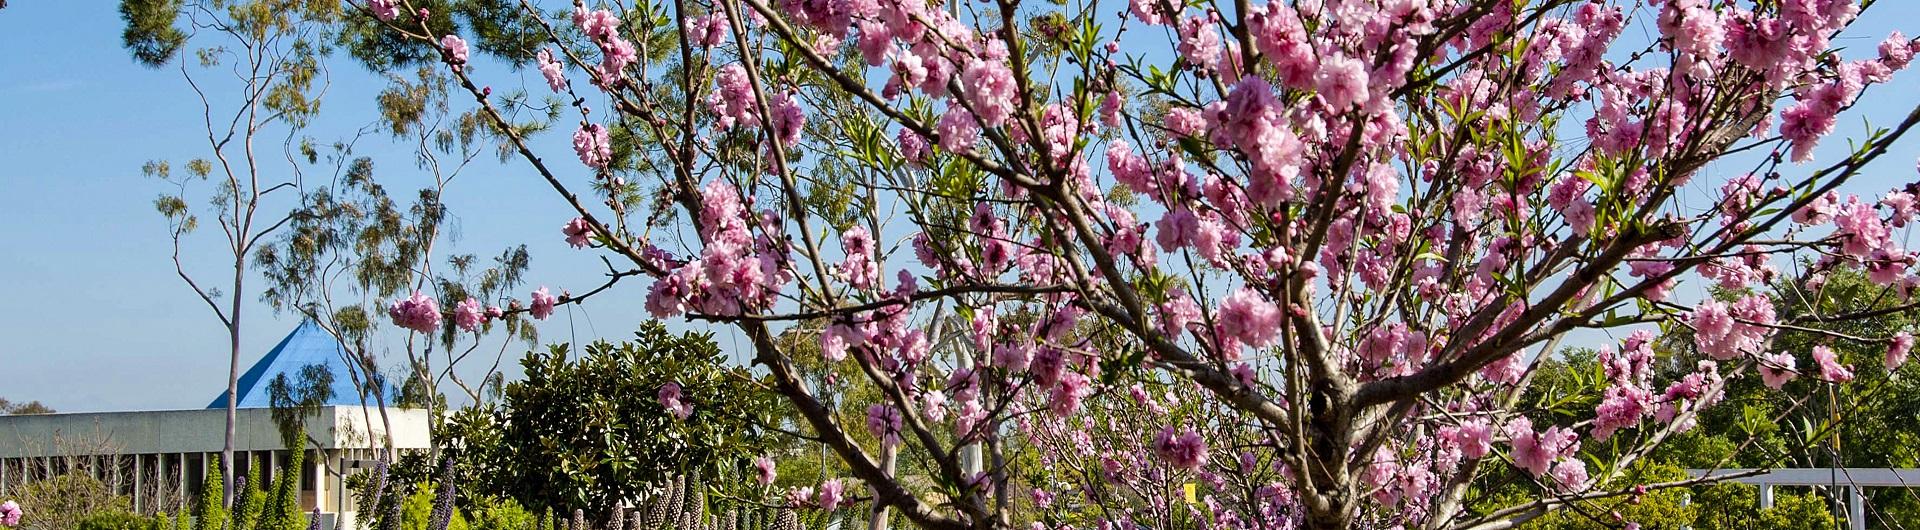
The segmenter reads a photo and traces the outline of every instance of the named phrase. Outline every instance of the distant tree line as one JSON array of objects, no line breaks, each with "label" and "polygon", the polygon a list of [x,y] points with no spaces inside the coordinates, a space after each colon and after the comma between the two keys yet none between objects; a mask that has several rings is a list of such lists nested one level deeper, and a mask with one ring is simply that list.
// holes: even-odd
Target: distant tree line
[{"label": "distant tree line", "polygon": [[[16,403],[5,398],[0,398],[0,415],[24,415],[51,414],[57,412],[54,409],[36,400]],[[5,0],[0,0],[0,8],[5,8]]]}]

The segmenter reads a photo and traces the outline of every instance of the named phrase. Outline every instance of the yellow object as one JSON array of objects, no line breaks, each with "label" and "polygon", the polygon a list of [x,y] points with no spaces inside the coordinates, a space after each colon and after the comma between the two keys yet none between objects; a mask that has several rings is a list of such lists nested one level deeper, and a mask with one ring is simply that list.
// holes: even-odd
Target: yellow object
[{"label": "yellow object", "polygon": [[1184,483],[1183,487],[1185,495],[1185,499],[1187,503],[1192,504],[1197,502],[1197,488],[1195,483]]}]

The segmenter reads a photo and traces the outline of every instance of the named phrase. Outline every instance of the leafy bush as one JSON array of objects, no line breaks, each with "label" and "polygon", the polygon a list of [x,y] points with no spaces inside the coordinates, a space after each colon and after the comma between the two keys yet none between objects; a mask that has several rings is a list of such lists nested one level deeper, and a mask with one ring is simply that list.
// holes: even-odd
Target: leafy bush
[{"label": "leafy bush", "polygon": [[534,530],[538,522],[536,516],[512,499],[498,499],[488,498],[477,500],[469,510],[472,515],[470,530]]},{"label": "leafy bush", "polygon": [[84,473],[69,473],[50,479],[30,482],[19,488],[17,500],[25,512],[19,528],[26,530],[71,530],[77,528],[82,520],[93,514],[130,511],[130,501],[125,497],[116,495],[107,484]]},{"label": "leafy bush", "polygon": [[236,484],[236,497],[231,514],[233,529],[240,530],[250,530],[260,518],[264,509],[266,496],[261,487],[261,479],[260,466],[250,466],[249,474]]},{"label": "leafy bush", "polygon": [[226,530],[227,516],[227,509],[224,503],[224,485],[220,471],[224,469],[217,455],[210,460],[206,477],[198,494],[194,509],[195,522],[192,530]]},{"label": "leafy bush", "polygon": [[[400,530],[429,530],[437,488],[433,483],[421,483],[412,488],[413,493],[407,496],[402,507]],[[453,514],[446,530],[469,530],[469,525],[463,516],[456,510]]]},{"label": "leafy bush", "polygon": [[[288,462],[281,469],[271,486],[269,496],[262,511],[258,522],[253,530],[305,530],[308,525],[306,514],[300,509],[298,496],[305,455],[303,450],[296,449],[289,452]],[[296,435],[288,439],[305,440],[305,433],[296,431]]]},{"label": "leafy bush", "polygon": [[124,511],[109,511],[90,514],[80,520],[76,530],[164,530],[170,523],[169,518],[160,516],[150,516],[140,515]]},{"label": "leafy bush", "polygon": [[[672,332],[654,320],[642,325],[631,342],[588,344],[583,356],[562,345],[544,353],[531,353],[522,360],[527,379],[506,385],[503,404],[492,412],[463,412],[436,432],[449,447],[458,447],[454,481],[471,495],[504,495],[530,506],[570,513],[576,508],[603,515],[622,500],[634,498],[679,473],[738,469],[747,459],[767,453],[769,435],[760,428],[773,412],[774,397],[755,383],[755,376],[746,368],[728,365],[710,334]],[[692,411],[680,419],[656,398],[668,384],[679,384],[682,400]]]}]

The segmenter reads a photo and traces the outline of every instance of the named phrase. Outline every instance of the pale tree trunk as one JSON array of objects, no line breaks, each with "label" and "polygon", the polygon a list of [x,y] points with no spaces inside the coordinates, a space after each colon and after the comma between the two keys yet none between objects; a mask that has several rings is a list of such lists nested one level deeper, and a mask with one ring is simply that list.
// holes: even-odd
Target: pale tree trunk
[{"label": "pale tree trunk", "polygon": [[229,324],[230,354],[230,362],[226,406],[226,420],[220,472],[223,478],[222,505],[231,507],[234,497],[233,465],[237,415],[237,390],[241,359],[240,324],[241,293],[244,279],[244,251],[236,254],[234,285]]},{"label": "pale tree trunk", "polygon": [[[897,446],[888,445],[882,447],[882,468],[887,476],[894,476],[898,454]],[[882,505],[874,508],[867,530],[888,530],[888,508]],[[880,490],[875,486],[871,491],[876,498],[880,495]]]}]

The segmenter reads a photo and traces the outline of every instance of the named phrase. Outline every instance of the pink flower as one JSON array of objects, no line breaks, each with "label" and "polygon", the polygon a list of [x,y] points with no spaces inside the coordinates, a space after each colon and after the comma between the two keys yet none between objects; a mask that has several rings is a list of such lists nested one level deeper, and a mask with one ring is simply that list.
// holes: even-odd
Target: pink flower
[{"label": "pink flower", "polygon": [[828,326],[821,336],[823,358],[829,361],[839,361],[845,359],[849,349],[864,344],[865,337],[847,324],[836,323]]},{"label": "pink flower", "polygon": [[683,420],[689,417],[692,411],[691,405],[683,401],[682,386],[676,382],[669,382],[662,386],[658,392],[657,399],[664,408],[676,417]]},{"label": "pink flower", "polygon": [[1583,461],[1577,458],[1561,461],[1554,465],[1550,473],[1559,490],[1567,492],[1575,492],[1585,490],[1589,485],[1589,474]]},{"label": "pink flower", "polygon": [[1365,103],[1368,98],[1369,78],[1365,65],[1359,59],[1336,55],[1322,62],[1314,77],[1315,89],[1329,107],[1337,111],[1343,111],[1358,103]]},{"label": "pink flower", "polygon": [[1858,259],[1869,258],[1876,250],[1886,250],[1891,244],[1891,229],[1883,222],[1873,204],[1861,200],[1856,196],[1849,196],[1847,202],[1839,207],[1834,216],[1835,232],[1845,237],[1841,250],[1849,256]]},{"label": "pink flower", "polygon": [[869,433],[880,439],[885,446],[896,447],[900,444],[901,439],[902,415],[899,410],[888,405],[876,403],[868,407],[866,423]]},{"label": "pink flower", "polygon": [[1169,110],[1162,119],[1163,126],[1176,135],[1184,137],[1190,137],[1195,136],[1206,128],[1205,119],[1199,110],[1186,107],[1176,107]]},{"label": "pink flower", "polygon": [[[1004,58],[996,59],[990,58],[991,53],[982,53],[983,58],[969,61],[961,74],[961,83],[968,102],[982,124],[987,127],[997,127],[1005,123],[1012,113],[1017,83]],[[997,43],[1004,48],[1003,44],[995,42],[988,45],[989,50]]]},{"label": "pink flower", "polygon": [[758,118],[751,104],[754,100],[754,92],[744,67],[739,63],[730,63],[720,68],[714,78],[716,89],[708,97],[707,102],[709,110],[716,114],[716,128],[725,130],[736,125],[754,126],[758,124]]},{"label": "pink flower", "polygon": [[550,89],[556,93],[563,91],[566,87],[567,81],[564,75],[563,65],[557,61],[551,50],[542,48],[538,53],[536,57],[540,70]]},{"label": "pink flower", "polygon": [[770,118],[775,136],[783,146],[791,147],[797,143],[807,120],[804,111],[800,106],[794,92],[788,91],[773,97],[770,103]]},{"label": "pink flower", "polygon": [[930,153],[930,145],[924,137],[907,128],[902,128],[897,134],[896,139],[899,150],[900,156],[910,164],[916,167],[922,167]]},{"label": "pink flower", "polygon": [[389,309],[389,314],[395,324],[401,327],[422,333],[430,333],[436,329],[441,319],[441,315],[436,300],[418,291],[414,291],[409,298],[398,300],[392,303]]},{"label": "pink flower", "polygon": [[1118,91],[1110,91],[1099,108],[1099,115],[1101,123],[1109,128],[1120,126],[1125,103],[1125,95]]},{"label": "pink flower", "polygon": [[582,217],[578,217],[568,222],[563,228],[563,234],[565,235],[567,244],[575,248],[583,248],[588,245],[590,237],[593,233],[590,223]]},{"label": "pink flower", "polygon": [[1064,417],[1075,413],[1080,410],[1083,400],[1092,393],[1091,379],[1087,376],[1077,372],[1068,371],[1059,376],[1057,384],[1053,387],[1050,397],[1050,409],[1054,414]]},{"label": "pink flower", "polygon": [[1443,440],[1459,448],[1462,455],[1468,458],[1477,459],[1484,457],[1491,452],[1493,429],[1489,421],[1483,418],[1478,418],[1453,427],[1444,427],[1440,430],[1439,437]]},{"label": "pink flower", "polygon": [[1203,70],[1214,70],[1218,68],[1224,46],[1210,15],[1188,16],[1178,24],[1180,39],[1177,51],[1189,62],[1198,66]]},{"label": "pink flower", "polygon": [[9,500],[0,504],[0,525],[11,527],[18,526],[23,515],[23,511],[15,500]]},{"label": "pink flower", "polygon": [[944,150],[955,153],[963,153],[971,151],[980,133],[980,126],[973,116],[956,102],[949,102],[947,109],[935,126],[938,144]]},{"label": "pink flower", "polygon": [[923,416],[929,420],[935,422],[943,421],[947,413],[948,403],[948,399],[945,393],[938,391],[929,391],[923,395],[921,408]]},{"label": "pink flower", "polygon": [[[1142,22],[1149,25],[1166,25],[1179,13],[1185,2],[1165,0],[1131,0],[1130,5],[1131,14]],[[1176,11],[1169,13],[1162,6],[1170,6]]]},{"label": "pink flower", "polygon": [[1783,351],[1763,356],[1758,368],[1764,384],[1772,389],[1780,389],[1787,382],[1797,376],[1797,358]]},{"label": "pink flower", "polygon": [[542,286],[531,294],[531,300],[530,313],[535,319],[543,320],[550,316],[554,311],[557,299],[549,294],[548,287]]},{"label": "pink flower", "polygon": [[637,49],[631,42],[617,36],[613,36],[606,39],[601,46],[603,59],[601,64],[595,68],[599,78],[597,82],[603,86],[611,85],[616,81],[623,78],[625,68],[638,60]]},{"label": "pink flower", "polygon": [[1825,345],[1813,347],[1812,355],[1821,372],[1820,376],[1822,380],[1834,383],[1842,383],[1850,381],[1855,377],[1851,367],[1840,363],[1835,353]]},{"label": "pink flower", "polygon": [[688,17],[684,23],[687,34],[694,43],[704,48],[710,48],[722,43],[727,33],[728,27],[728,21],[725,17],[725,12],[715,11],[705,16]]},{"label": "pink flower", "polygon": [[367,4],[367,8],[374,14],[376,18],[382,21],[391,21],[398,17],[399,11],[399,7],[396,0],[368,0]]},{"label": "pink flower", "polygon": [[467,43],[457,35],[449,34],[441,39],[440,44],[447,54],[449,63],[457,69],[462,65],[467,63],[469,56],[469,48]]},{"label": "pink flower", "polygon": [[756,482],[760,485],[764,487],[772,484],[777,476],[776,466],[773,460],[764,456],[754,458],[753,462],[756,469]]},{"label": "pink flower", "polygon": [[818,488],[817,501],[821,508],[827,511],[835,511],[844,500],[844,485],[840,479],[832,479],[822,482]]},{"label": "pink flower", "polygon": [[876,250],[875,243],[869,231],[864,226],[855,226],[842,234],[841,240],[846,259],[834,269],[834,275],[856,289],[865,290],[879,288],[880,270],[874,258]]},{"label": "pink flower", "polygon": [[1731,306],[1723,302],[1715,301],[1702,302],[1689,314],[1688,321],[1694,328],[1696,348],[1715,359],[1724,360],[1750,354],[1756,355],[1763,351],[1769,340],[1776,317],[1770,299],[1760,295],[1748,295]]},{"label": "pink flower", "polygon": [[604,40],[615,36],[616,31],[622,22],[612,11],[604,9],[592,10],[579,9],[573,13],[572,20],[576,26],[591,38],[597,41]]},{"label": "pink flower", "polygon": [[1881,62],[1891,69],[1898,70],[1906,68],[1913,58],[1914,54],[1912,44],[1901,32],[1896,30],[1889,35],[1878,47]]},{"label": "pink flower", "polygon": [[1587,236],[1594,226],[1596,219],[1596,211],[1594,205],[1588,201],[1583,196],[1571,201],[1567,208],[1563,211],[1566,221],[1576,235]]},{"label": "pink flower", "polygon": [[1188,428],[1177,433],[1171,425],[1161,431],[1154,441],[1154,448],[1157,454],[1174,468],[1192,471],[1198,470],[1206,464],[1208,448],[1204,438],[1198,431]]},{"label": "pink flower", "polygon": [[1534,433],[1530,419],[1519,417],[1509,422],[1505,429],[1512,446],[1512,456],[1516,465],[1538,477],[1546,474],[1553,462],[1570,454],[1578,449],[1578,438],[1576,434],[1559,426],[1554,426],[1543,432]]},{"label": "pink flower", "polygon": [[[1226,296],[1216,317],[1222,339],[1231,339],[1254,348],[1262,348],[1273,344],[1279,333],[1281,310],[1257,292],[1243,287]],[[1237,346],[1224,345],[1220,348],[1237,350]]]},{"label": "pink flower", "polygon": [[476,299],[469,297],[463,301],[456,304],[454,315],[454,321],[457,327],[470,332],[477,331],[485,317],[481,303]]},{"label": "pink flower", "polygon": [[600,169],[606,168],[611,161],[612,157],[610,135],[609,131],[601,124],[589,123],[581,126],[573,136],[573,146],[577,155],[583,164],[591,168]]},{"label": "pink flower", "polygon": [[1631,384],[1616,384],[1607,389],[1601,402],[1597,407],[1592,436],[1597,440],[1606,440],[1618,429],[1633,427],[1651,412],[1653,396],[1650,391]]},{"label": "pink flower", "polygon": [[1890,345],[1885,355],[1885,366],[1889,371],[1896,370],[1905,363],[1910,352],[1915,344],[1915,337],[1907,331],[1900,331],[1891,339]]}]

